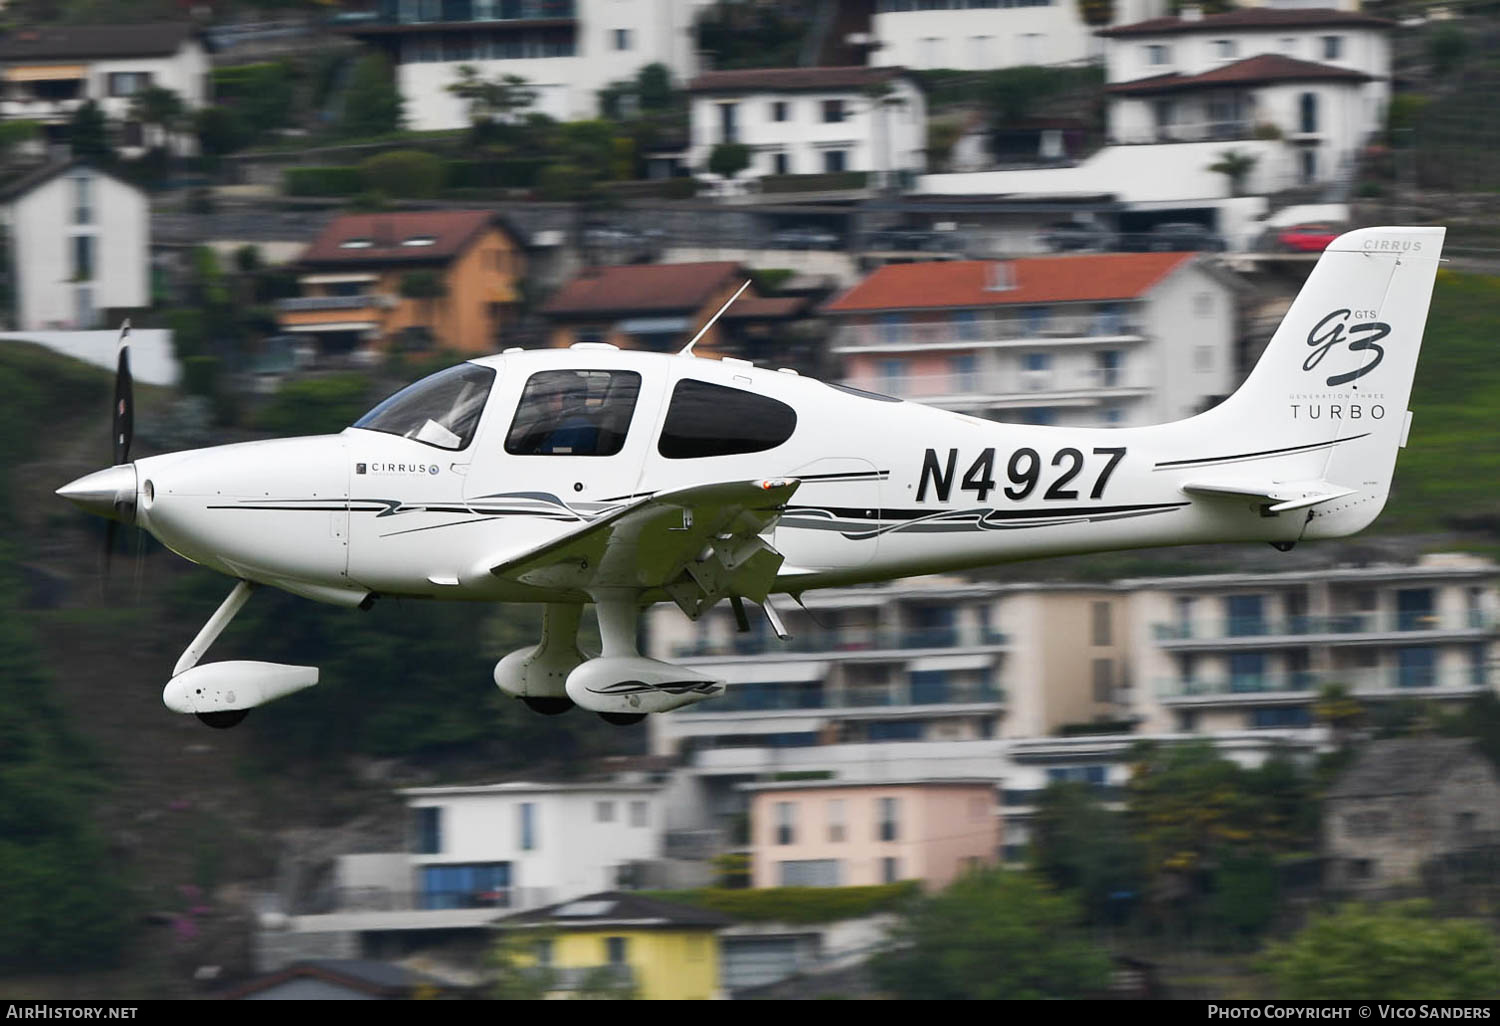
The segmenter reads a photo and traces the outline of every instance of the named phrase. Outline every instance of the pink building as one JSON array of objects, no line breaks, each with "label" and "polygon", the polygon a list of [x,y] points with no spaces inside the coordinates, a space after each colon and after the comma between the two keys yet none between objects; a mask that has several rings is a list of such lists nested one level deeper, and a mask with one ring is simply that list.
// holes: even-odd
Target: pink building
[{"label": "pink building", "polygon": [[1001,818],[997,815],[995,782],[958,779],[880,783],[823,781],[746,785],[751,794],[750,811],[753,886],[759,888],[786,886],[860,886],[916,879],[931,889],[944,887],[965,869],[995,862],[1002,847]]}]

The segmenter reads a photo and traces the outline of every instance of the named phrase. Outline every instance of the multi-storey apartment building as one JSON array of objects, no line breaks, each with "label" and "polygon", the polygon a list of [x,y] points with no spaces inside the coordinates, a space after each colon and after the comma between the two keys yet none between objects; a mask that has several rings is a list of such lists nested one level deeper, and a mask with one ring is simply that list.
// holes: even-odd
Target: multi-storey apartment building
[{"label": "multi-storey apartment building", "polygon": [[965,261],[895,264],[880,268],[824,308],[838,324],[832,350],[843,358],[847,384],[991,419],[1075,426],[1132,426],[1170,421],[1202,411],[1232,390],[1234,307],[1230,288],[1193,254],[1177,253],[1080,254],[1001,261]]},{"label": "multi-storey apartment building", "polygon": [[1326,8],[1244,8],[1211,15],[1189,4],[1178,14],[1105,29],[1109,134],[1118,143],[1172,143],[1278,137],[1286,141],[1274,165],[1252,171],[1263,191],[1297,181],[1307,183],[1331,180],[1346,167],[1369,134],[1383,127],[1391,89],[1390,21],[1355,12]]},{"label": "multi-storey apartment building", "polygon": [[1459,556],[1429,557],[1416,566],[1383,566],[1261,575],[1232,574],[1120,582],[1132,591],[1134,644],[1137,673],[1136,711],[1146,729],[1204,732],[1271,727],[1307,727],[1313,724],[1313,706],[1324,685],[1341,684],[1358,700],[1379,701],[1411,696],[1458,700],[1495,687],[1491,667],[1500,626],[1495,588],[1497,568],[1486,560]]},{"label": "multi-storey apartment building", "polygon": [[693,21],[704,0],[377,0],[364,11],[343,13],[336,21],[341,30],[385,51],[394,65],[409,127],[421,130],[452,129],[469,124],[465,101],[448,91],[462,65],[473,65],[485,80],[511,74],[525,79],[537,98],[529,109],[563,121],[598,117],[598,92],[614,81],[632,78],[645,64],[664,63],[679,81],[688,79],[695,69]]},{"label": "multi-storey apartment building", "polygon": [[705,72],[692,81],[691,140],[687,161],[692,168],[704,169],[714,148],[721,143],[740,143],[752,148],[752,165],[741,177],[814,173],[873,172],[879,175],[925,170],[927,117],[924,94],[902,67],[844,67],[749,69]]}]

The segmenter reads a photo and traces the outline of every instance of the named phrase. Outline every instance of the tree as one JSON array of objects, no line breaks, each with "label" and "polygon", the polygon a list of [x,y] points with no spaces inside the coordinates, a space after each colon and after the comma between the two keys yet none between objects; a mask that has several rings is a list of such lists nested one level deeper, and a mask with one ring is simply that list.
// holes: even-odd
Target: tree
[{"label": "tree", "polygon": [[419,150],[393,150],[368,158],[360,163],[359,170],[369,188],[391,197],[422,199],[435,197],[441,189],[445,172],[442,160],[434,154]]},{"label": "tree", "polygon": [[870,963],[878,985],[895,997],[909,999],[1036,999],[1077,997],[1096,994],[1108,984],[1110,959],[1077,930],[1081,910],[1074,898],[1056,893],[1031,873],[984,869],[965,875],[938,894],[919,899],[893,930],[893,947]]},{"label": "tree", "polygon": [[1103,806],[1087,785],[1074,782],[1054,782],[1047,787],[1039,800],[1033,830],[1033,863],[1036,870],[1058,888],[1076,892],[1090,922],[1121,921],[1145,885],[1142,849],[1129,834],[1124,816]]},{"label": "tree", "polygon": [[553,974],[550,969],[538,964],[537,951],[539,946],[552,940],[548,935],[528,930],[512,930],[503,931],[488,953],[486,960],[490,973],[489,998],[497,1000],[539,1000],[545,998],[553,986]]},{"label": "tree", "polygon": [[1373,907],[1350,904],[1329,915],[1317,916],[1288,942],[1269,945],[1265,963],[1283,997],[1301,1000],[1460,1000],[1493,999],[1500,994],[1500,952],[1491,929],[1479,921],[1434,919],[1424,901]]},{"label": "tree", "polygon": [[1111,24],[1114,14],[1114,0],[1079,0],[1080,13],[1085,23],[1093,27],[1105,27]]},{"label": "tree", "polygon": [[162,140],[161,144],[170,150],[171,137],[180,126],[186,114],[186,108],[180,96],[173,90],[154,85],[141,90],[132,97],[129,109],[129,118],[146,126],[153,126],[160,129]]},{"label": "tree", "polygon": [[16,148],[41,136],[41,128],[39,122],[23,119],[0,121],[0,153],[8,159]]},{"label": "tree", "polygon": [[708,171],[726,179],[732,179],[751,165],[751,150],[746,144],[725,142],[715,146],[708,159]]},{"label": "tree", "polygon": [[1458,25],[1448,21],[1435,28],[1428,39],[1428,51],[1434,74],[1440,77],[1446,77],[1461,66],[1468,53],[1469,47],[1468,37]]},{"label": "tree", "polygon": [[476,143],[488,142],[494,138],[496,124],[512,124],[520,112],[534,103],[538,95],[535,90],[528,88],[528,80],[518,75],[505,74],[494,80],[483,79],[475,65],[463,64],[457,69],[458,81],[445,86],[446,90],[464,100],[467,104],[473,138]]},{"label": "tree", "polygon": [[1218,161],[1209,166],[1208,170],[1225,175],[1229,181],[1232,196],[1242,196],[1246,178],[1259,160],[1256,156],[1241,153],[1235,149],[1222,152]]},{"label": "tree", "polygon": [[220,106],[201,108],[194,116],[195,128],[200,150],[205,156],[219,157],[241,150],[252,142],[254,134],[243,118],[233,109]]},{"label": "tree", "polygon": [[1349,732],[1358,725],[1364,716],[1364,707],[1352,696],[1348,685],[1331,681],[1320,688],[1313,710],[1314,719],[1328,726],[1334,743],[1340,746],[1347,744]]},{"label": "tree", "polygon": [[74,157],[103,164],[113,161],[113,151],[108,142],[104,115],[94,100],[89,99],[79,106],[70,119],[69,138]]},{"label": "tree", "polygon": [[636,93],[640,107],[643,112],[653,112],[665,110],[672,106],[677,96],[673,83],[671,71],[668,66],[656,61],[641,68],[636,77]]},{"label": "tree", "polygon": [[358,137],[385,135],[399,131],[403,124],[403,101],[395,83],[390,64],[380,54],[372,54],[360,59],[355,65],[345,97],[341,130],[344,135]]}]

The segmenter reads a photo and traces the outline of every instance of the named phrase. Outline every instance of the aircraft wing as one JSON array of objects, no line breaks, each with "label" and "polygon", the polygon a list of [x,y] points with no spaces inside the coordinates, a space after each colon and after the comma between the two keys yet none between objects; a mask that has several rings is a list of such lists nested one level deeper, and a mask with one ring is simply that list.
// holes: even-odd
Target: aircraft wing
[{"label": "aircraft wing", "polygon": [[1306,508],[1351,494],[1356,490],[1345,488],[1323,481],[1280,482],[1226,479],[1191,481],[1182,485],[1181,489],[1185,494],[1203,496],[1229,496],[1255,499],[1267,504],[1267,513],[1277,513]]},{"label": "aircraft wing", "polygon": [[783,559],[763,538],[801,482],[795,480],[775,479],[714,483],[655,493],[579,526],[542,545],[490,567],[489,573],[539,587],[584,590],[606,588],[663,589],[692,617],[725,596],[736,595],[762,601],[773,584]]}]

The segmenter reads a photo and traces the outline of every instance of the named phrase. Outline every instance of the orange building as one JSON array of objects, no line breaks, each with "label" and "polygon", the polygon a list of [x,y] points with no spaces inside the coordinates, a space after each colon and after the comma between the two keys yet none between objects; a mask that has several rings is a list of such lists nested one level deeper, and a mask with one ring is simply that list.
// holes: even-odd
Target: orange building
[{"label": "orange building", "polygon": [[859,886],[920,879],[926,887],[943,888],[966,869],[995,864],[1002,845],[1001,821],[997,813],[995,782],[955,779],[886,782],[850,781],[820,781],[742,785],[749,792],[753,887],[759,888],[789,886]]},{"label": "orange building", "polygon": [[[733,261],[596,267],[586,269],[558,290],[540,311],[549,323],[549,343],[556,348],[580,342],[606,342],[625,349],[671,352],[681,348],[750,277],[750,271]],[[693,349],[702,355],[771,356],[763,350],[774,348],[774,329],[801,317],[809,304],[802,296],[763,297],[753,283]]]},{"label": "orange building", "polygon": [[488,353],[498,349],[507,325],[517,317],[525,259],[520,240],[491,210],[454,210],[356,214],[336,218],[299,258],[301,297],[279,301],[276,314],[281,331],[311,338],[324,356],[368,350],[444,348],[463,353]]}]

